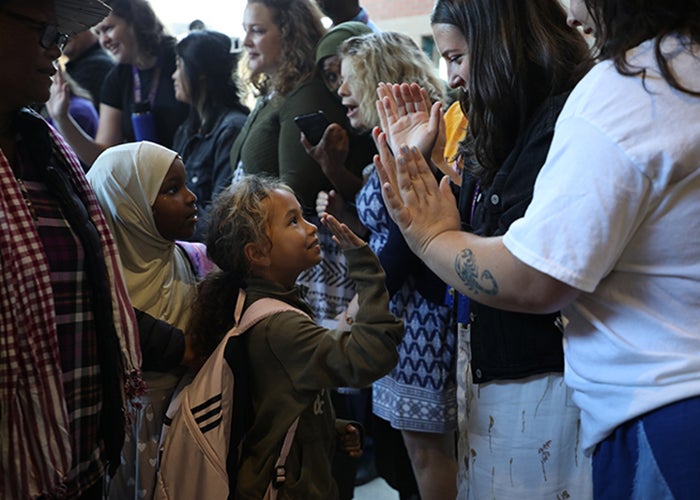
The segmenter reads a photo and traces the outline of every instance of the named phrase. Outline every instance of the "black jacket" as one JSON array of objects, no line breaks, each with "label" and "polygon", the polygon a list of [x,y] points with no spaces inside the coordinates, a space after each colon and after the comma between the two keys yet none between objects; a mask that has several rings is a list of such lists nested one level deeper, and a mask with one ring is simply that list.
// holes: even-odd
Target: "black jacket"
[{"label": "black jacket", "polygon": [[138,323],[139,339],[142,355],[142,371],[150,371],[167,372],[180,367],[185,349],[185,339],[183,331],[162,320],[157,319],[144,311],[134,308],[135,315]]},{"label": "black jacket", "polygon": [[[542,315],[510,312],[496,309],[472,301],[470,303],[471,367],[474,383],[481,383],[498,379],[516,379],[547,372],[563,372],[564,361],[563,354],[561,320],[559,313]],[[465,172],[459,195],[459,206],[464,230],[483,236],[496,236],[505,234],[512,223],[523,216],[532,199],[535,180],[545,161],[553,135],[555,123],[569,93],[547,99],[533,117],[527,131],[523,134],[488,186],[483,186],[477,191],[477,178]]]},{"label": "black jacket", "polygon": [[102,383],[102,408],[100,414],[101,437],[104,442],[104,454],[111,474],[120,463],[119,458],[124,439],[125,419],[122,392],[123,383],[122,379],[121,350],[114,323],[107,268],[100,241],[100,236],[88,212],[86,202],[79,193],[63,156],[52,142],[47,123],[30,110],[26,109],[18,113],[15,124],[28,146],[26,153],[38,167],[35,174],[48,188],[59,203],[62,213],[84,248],[86,274],[93,293],[93,313],[97,334],[98,354]]},{"label": "black jacket", "polygon": [[97,42],[77,58],[68,61],[65,67],[67,72],[79,85],[90,93],[95,108],[99,112],[100,99],[102,83],[109,71],[117,64],[108,53]]}]

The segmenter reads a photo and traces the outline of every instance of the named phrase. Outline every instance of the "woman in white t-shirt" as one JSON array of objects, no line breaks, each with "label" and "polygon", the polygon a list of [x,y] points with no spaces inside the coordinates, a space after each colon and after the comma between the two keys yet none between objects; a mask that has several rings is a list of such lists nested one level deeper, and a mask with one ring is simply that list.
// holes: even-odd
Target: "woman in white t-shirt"
[{"label": "woman in white t-shirt", "polygon": [[[700,263],[700,206],[696,201],[700,191],[700,45],[700,0],[674,1],[650,4],[637,0],[573,0],[567,22],[597,35],[596,48],[601,62],[578,83],[559,116],[548,158],[536,182],[533,200],[523,218],[515,222],[503,237],[482,238],[461,231],[455,202],[446,185],[439,191],[420,154],[407,151],[399,155],[398,169],[384,139],[378,136],[386,203],[413,250],[443,279],[469,296],[494,307],[527,312],[549,312],[564,308],[570,321],[565,336],[565,380],[574,391],[574,401],[581,409],[581,444],[593,457],[594,498],[694,498],[700,488],[697,422],[700,417]],[[399,96],[395,101],[402,113],[413,113],[420,100]]]}]

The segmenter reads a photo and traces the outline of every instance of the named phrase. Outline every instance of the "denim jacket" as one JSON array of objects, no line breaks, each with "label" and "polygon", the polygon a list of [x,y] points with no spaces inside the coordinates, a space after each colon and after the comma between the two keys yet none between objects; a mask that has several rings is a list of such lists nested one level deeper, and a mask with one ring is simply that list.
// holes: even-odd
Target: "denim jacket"
[{"label": "denim jacket", "polygon": [[187,128],[187,122],[181,125],[175,133],[173,149],[181,155],[186,169],[186,185],[198,198],[197,202],[200,219],[192,239],[196,241],[201,241],[206,233],[208,210],[214,198],[231,183],[232,171],[230,167],[229,158],[231,147],[243,126],[247,117],[243,112],[232,108],[221,115],[214,126],[206,134],[190,133]]}]

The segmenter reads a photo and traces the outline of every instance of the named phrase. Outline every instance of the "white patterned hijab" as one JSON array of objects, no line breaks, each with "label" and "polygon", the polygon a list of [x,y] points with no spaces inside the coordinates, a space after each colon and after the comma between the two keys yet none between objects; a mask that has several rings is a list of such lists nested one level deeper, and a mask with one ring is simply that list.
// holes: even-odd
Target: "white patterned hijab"
[{"label": "white patterned hijab", "polygon": [[176,152],[154,143],[143,141],[108,148],[97,159],[89,171],[87,177],[95,192],[117,244],[130,297],[134,306],[181,329],[185,328],[189,315],[189,302],[197,280],[186,255],[173,241],[165,239],[158,231],[152,212],[152,208],[168,170],[178,156]]}]

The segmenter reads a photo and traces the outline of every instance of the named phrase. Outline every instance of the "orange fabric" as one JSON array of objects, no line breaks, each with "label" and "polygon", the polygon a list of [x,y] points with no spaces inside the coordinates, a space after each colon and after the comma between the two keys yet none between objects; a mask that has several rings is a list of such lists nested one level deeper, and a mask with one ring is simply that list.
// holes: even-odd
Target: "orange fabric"
[{"label": "orange fabric", "polygon": [[459,143],[465,136],[467,124],[467,118],[462,112],[460,106],[459,101],[455,101],[446,111],[444,116],[446,128],[446,135],[445,158],[450,164],[452,159],[456,155]]}]

